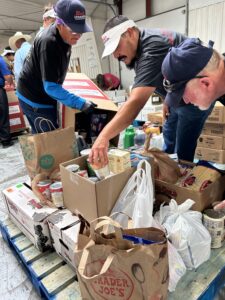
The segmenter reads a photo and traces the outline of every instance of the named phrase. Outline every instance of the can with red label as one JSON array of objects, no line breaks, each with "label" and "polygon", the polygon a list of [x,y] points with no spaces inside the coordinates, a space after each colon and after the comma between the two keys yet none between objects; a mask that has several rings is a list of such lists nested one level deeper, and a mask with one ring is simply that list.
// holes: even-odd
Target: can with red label
[{"label": "can with red label", "polygon": [[39,181],[37,185],[38,189],[44,197],[48,199],[49,200],[51,199],[51,195],[50,190],[51,180],[42,180],[44,181]]},{"label": "can with red label", "polygon": [[51,183],[50,188],[51,196],[52,200],[56,207],[63,207],[63,193],[62,182],[56,182],[52,184]]}]

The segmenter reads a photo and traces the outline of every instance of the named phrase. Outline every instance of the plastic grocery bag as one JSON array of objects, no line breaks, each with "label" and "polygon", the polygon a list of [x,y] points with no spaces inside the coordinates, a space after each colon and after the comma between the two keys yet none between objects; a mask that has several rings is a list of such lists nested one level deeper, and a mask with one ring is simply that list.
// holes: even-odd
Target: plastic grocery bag
[{"label": "plastic grocery bag", "polygon": [[161,205],[160,210],[155,216],[156,220],[166,228],[168,238],[176,249],[177,249],[183,260],[187,269],[191,269],[196,268],[204,262],[208,260],[210,256],[211,246],[211,237],[207,229],[203,226],[202,221],[202,214],[199,212],[190,210],[195,201],[188,199],[183,203],[179,205],[177,203],[173,198],[168,205],[170,206],[165,206]]},{"label": "plastic grocery bag", "polygon": [[113,219],[120,223],[121,226],[126,227],[128,223],[128,219],[127,215],[132,219],[134,228],[151,227],[153,222],[153,215],[152,217],[153,209],[154,197],[152,180],[151,173],[151,167],[149,163],[145,160],[141,160],[138,165],[136,170],[131,177],[124,188],[117,201],[111,213],[119,212],[123,212],[125,214],[114,214]]}]

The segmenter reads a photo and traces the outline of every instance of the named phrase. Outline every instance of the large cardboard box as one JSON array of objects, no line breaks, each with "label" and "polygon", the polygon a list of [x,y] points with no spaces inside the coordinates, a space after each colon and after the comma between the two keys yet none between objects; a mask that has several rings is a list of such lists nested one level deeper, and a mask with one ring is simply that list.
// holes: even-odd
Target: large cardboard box
[{"label": "large cardboard box", "polygon": [[218,102],[217,101],[211,113],[208,117],[206,121],[208,123],[217,123],[215,124],[221,123],[225,123],[225,107],[222,103]]},{"label": "large cardboard box", "polygon": [[122,190],[130,177],[133,173],[135,169],[134,168],[130,168],[123,172],[110,177],[95,183],[86,178],[80,176],[75,173],[73,173],[65,168],[67,165],[74,164],[79,164],[81,169],[85,169],[87,156],[83,156],[75,159],[61,164],[60,166],[61,178],[63,186],[64,199],[64,203],[65,207],[72,211],[78,210],[89,222],[96,218],[105,215],[109,215],[112,209]]},{"label": "large cardboard box", "polygon": [[63,210],[59,210],[54,213],[48,218],[48,222],[51,236],[53,241],[53,246],[58,254],[63,257],[66,261],[70,263],[73,268],[75,268],[75,249],[77,242],[78,237],[80,228],[80,221],[78,217],[73,215],[69,210],[65,209]]},{"label": "large cardboard box", "polygon": [[203,128],[202,133],[203,135],[207,135],[224,136],[225,138],[225,124],[217,124],[205,123],[204,127]]},{"label": "large cardboard box", "polygon": [[31,189],[27,187],[27,185],[23,183],[19,183],[4,190],[3,189],[4,200],[10,217],[13,221],[19,228],[34,244],[40,251],[44,251],[51,247],[51,243],[50,234],[47,222],[47,218],[54,212],[58,209],[45,206],[41,204],[39,199],[35,196]]},{"label": "large cardboard box", "polygon": [[216,201],[221,201],[225,190],[225,176],[223,176],[211,184],[205,189],[202,191],[194,191],[187,188],[181,187],[175,184],[168,183],[160,180],[155,179],[155,186],[156,200],[160,202],[168,202],[172,199],[175,199],[179,205],[187,199],[191,199],[196,202],[191,209],[198,211],[202,211]]},{"label": "large cardboard box", "polygon": [[[96,109],[96,114],[103,113],[107,114],[107,123],[112,119],[118,110],[118,108],[114,102],[102,91],[84,74],[80,73],[68,73],[64,82],[63,87],[68,90],[68,91],[86,99],[90,100],[99,106]],[[70,108],[66,106],[62,106],[62,127],[74,126],[76,132],[78,127],[81,123],[83,126],[88,126],[89,121],[87,120],[87,116],[83,113],[77,110]],[[114,138],[116,139],[112,139],[112,143],[117,147],[118,137]]]},{"label": "large cardboard box", "polygon": [[222,150],[225,149],[225,137],[219,136],[205,135],[201,135],[198,140],[198,142],[197,147],[201,147],[206,148]]},{"label": "large cardboard box", "polygon": [[204,160],[213,162],[223,164],[225,163],[225,150],[209,149],[210,148],[197,147],[195,153],[195,157],[201,160]]}]

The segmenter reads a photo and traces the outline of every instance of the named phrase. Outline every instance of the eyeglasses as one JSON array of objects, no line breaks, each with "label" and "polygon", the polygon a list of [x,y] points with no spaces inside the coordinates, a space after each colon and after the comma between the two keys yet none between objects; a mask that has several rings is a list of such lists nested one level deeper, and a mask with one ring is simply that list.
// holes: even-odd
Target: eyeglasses
[{"label": "eyeglasses", "polygon": [[187,82],[193,79],[200,78],[208,77],[209,76],[204,76],[198,75],[200,76],[196,76],[190,79],[186,80],[173,83],[172,84],[169,80],[165,79],[164,78],[163,83],[164,89],[165,89],[167,93],[172,93],[174,91],[179,89],[187,84]]}]

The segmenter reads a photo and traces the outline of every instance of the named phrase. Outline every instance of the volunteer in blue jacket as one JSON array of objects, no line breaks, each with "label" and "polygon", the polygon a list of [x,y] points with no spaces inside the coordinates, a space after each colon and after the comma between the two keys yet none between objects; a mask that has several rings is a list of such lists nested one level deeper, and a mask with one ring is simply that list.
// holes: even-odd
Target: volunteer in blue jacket
[{"label": "volunteer in blue jacket", "polygon": [[3,147],[8,147],[14,144],[11,140],[10,129],[9,117],[9,113],[8,100],[5,88],[4,89],[5,84],[5,80],[9,85],[13,85],[13,78],[11,72],[8,68],[7,65],[2,56],[0,56],[0,140]]},{"label": "volunteer in blue jacket", "polygon": [[78,0],[59,0],[56,4],[54,8],[56,15],[56,22],[47,29],[43,30],[35,39],[31,50],[26,59],[18,81],[17,93],[22,109],[28,120],[31,126],[33,133],[44,132],[53,130],[59,127],[57,115],[57,100],[67,106],[83,111],[87,113],[93,110],[95,106],[91,101],[86,100],[67,91],[62,87],[68,68],[71,52],[71,46],[76,44],[83,33],[93,31],[86,23],[85,9],[82,3]]}]

